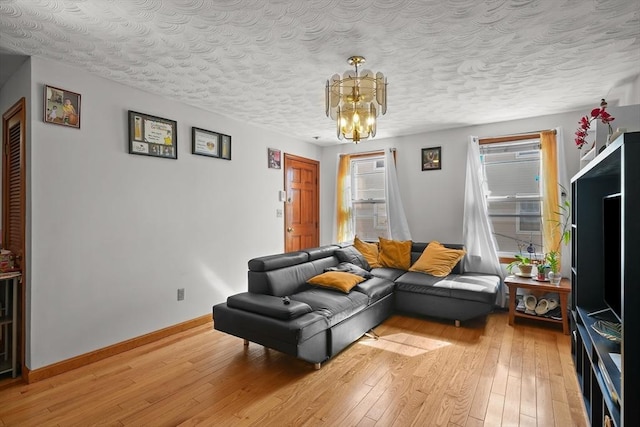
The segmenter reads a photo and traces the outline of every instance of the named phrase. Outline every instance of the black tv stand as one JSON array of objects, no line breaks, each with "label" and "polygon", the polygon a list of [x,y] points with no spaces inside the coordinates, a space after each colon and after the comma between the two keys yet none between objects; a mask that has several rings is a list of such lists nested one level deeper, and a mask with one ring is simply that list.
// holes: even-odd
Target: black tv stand
[{"label": "black tv stand", "polygon": [[[640,199],[637,195],[637,184],[640,180],[640,169],[637,165],[640,158],[640,131],[624,134],[610,144],[571,179],[572,190],[571,313],[570,319],[571,327],[572,354],[590,425],[622,427],[640,426],[640,411],[636,403],[640,390],[640,349],[637,342],[640,335],[640,315],[636,312],[640,303],[640,290],[637,285],[637,279],[640,275],[640,264],[633,257],[633,243],[640,241],[640,229],[634,219],[640,217]],[[621,269],[621,304],[620,317],[605,303],[605,263],[603,258],[604,238],[603,232],[604,226],[603,199],[614,194],[621,194],[621,216],[628,221],[621,221],[620,237]],[[620,339],[612,340],[607,334],[601,335],[597,330],[597,323],[605,320],[622,326]]]}]

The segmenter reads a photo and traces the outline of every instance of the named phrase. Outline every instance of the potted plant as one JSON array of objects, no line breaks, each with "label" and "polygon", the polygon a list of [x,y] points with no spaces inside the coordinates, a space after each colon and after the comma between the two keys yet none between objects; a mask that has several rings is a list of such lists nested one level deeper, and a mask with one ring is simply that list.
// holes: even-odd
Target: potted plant
[{"label": "potted plant", "polygon": [[525,276],[530,276],[532,269],[533,265],[530,257],[520,254],[515,254],[514,256],[516,259],[507,265],[506,269],[510,273],[512,273],[512,268],[517,267],[521,274]]},{"label": "potted plant", "polygon": [[566,199],[559,207],[559,211],[557,213],[561,219],[556,221],[556,227],[560,227],[561,237],[557,249],[549,252],[545,255],[545,261],[548,265],[550,269],[548,276],[551,284],[558,285],[561,279],[560,266],[560,251],[562,243],[568,245],[570,241],[571,235],[569,227],[570,221],[570,202]]}]

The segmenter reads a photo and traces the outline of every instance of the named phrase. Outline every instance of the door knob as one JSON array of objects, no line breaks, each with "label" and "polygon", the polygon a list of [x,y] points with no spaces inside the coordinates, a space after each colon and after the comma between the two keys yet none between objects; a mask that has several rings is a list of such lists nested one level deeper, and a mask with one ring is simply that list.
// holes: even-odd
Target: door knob
[{"label": "door knob", "polygon": [[292,227],[288,227],[287,230],[287,232],[292,232],[293,230],[293,228]]}]

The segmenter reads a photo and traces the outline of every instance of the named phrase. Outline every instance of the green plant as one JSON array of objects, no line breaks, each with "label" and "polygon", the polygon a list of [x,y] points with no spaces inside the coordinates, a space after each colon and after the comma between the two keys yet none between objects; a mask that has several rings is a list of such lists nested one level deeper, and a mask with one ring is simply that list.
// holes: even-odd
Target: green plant
[{"label": "green plant", "polygon": [[531,265],[531,258],[527,256],[525,256],[521,254],[516,254],[513,256],[517,259],[508,264],[506,268],[509,273],[511,273],[513,268],[518,266],[521,265]]},{"label": "green plant", "polygon": [[[547,253],[544,259],[553,273],[558,273],[560,268],[560,259],[561,245],[563,244],[568,245],[571,239],[570,222],[571,205],[569,201],[565,200],[562,204],[558,205],[559,209],[556,213],[561,218],[558,220],[551,220],[555,223],[555,227],[560,229],[560,239],[557,248]],[[560,186],[564,195],[566,193],[566,189],[562,186]]]}]

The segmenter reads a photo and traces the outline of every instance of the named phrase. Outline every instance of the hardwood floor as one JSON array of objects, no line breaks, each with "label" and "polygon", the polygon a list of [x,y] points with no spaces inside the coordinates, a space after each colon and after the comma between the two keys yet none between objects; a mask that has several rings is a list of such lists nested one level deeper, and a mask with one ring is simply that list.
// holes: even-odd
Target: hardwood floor
[{"label": "hardwood floor", "polygon": [[210,323],[31,385],[15,384],[0,390],[0,426],[76,426],[99,425],[122,426],[317,426],[528,426],[587,426],[570,353],[570,340],[558,329],[521,320],[513,327],[507,326],[507,313],[500,312],[458,328],[448,323],[395,315],[374,330],[380,335],[379,341],[364,337],[315,372],[312,365],[255,344],[244,347],[241,339],[213,330]]}]

